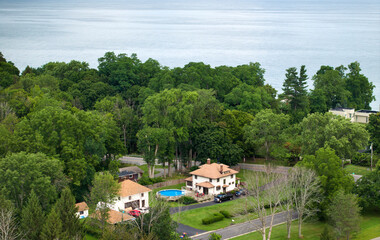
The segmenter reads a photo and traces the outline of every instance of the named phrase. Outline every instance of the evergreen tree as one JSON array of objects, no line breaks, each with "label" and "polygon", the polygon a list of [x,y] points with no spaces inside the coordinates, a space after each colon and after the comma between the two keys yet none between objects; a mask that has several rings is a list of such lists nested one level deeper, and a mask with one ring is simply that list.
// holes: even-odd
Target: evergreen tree
[{"label": "evergreen tree", "polygon": [[290,104],[290,113],[292,117],[292,122],[299,122],[306,116],[309,111],[309,102],[307,92],[307,81],[308,77],[306,73],[306,69],[303,64],[300,69],[299,77],[298,75],[297,68],[293,67],[286,70],[288,72],[285,74],[286,78],[283,84],[284,98],[287,98]]},{"label": "evergreen tree", "polygon": [[26,236],[26,239],[32,240],[36,240],[40,239],[40,236],[45,219],[45,217],[41,206],[38,198],[34,191],[32,189],[27,205],[23,208],[21,216],[21,227],[25,232]]},{"label": "evergreen tree", "polygon": [[358,204],[358,197],[353,194],[345,194],[343,190],[338,191],[329,207],[328,206],[327,214],[332,226],[333,226],[338,238],[341,237],[346,237],[347,240],[349,239],[351,233],[356,232],[360,230],[360,213],[361,209]]},{"label": "evergreen tree", "polygon": [[62,233],[61,238],[64,239],[72,239],[78,236],[82,236],[82,224],[79,220],[78,216],[76,215],[77,209],[75,205],[75,199],[71,192],[69,188],[66,188],[62,191],[60,199],[57,201],[56,205],[57,213],[62,223]]},{"label": "evergreen tree", "polygon": [[49,214],[45,223],[43,226],[41,234],[41,239],[44,240],[57,240],[61,239],[62,227],[62,223],[56,210],[54,206]]}]

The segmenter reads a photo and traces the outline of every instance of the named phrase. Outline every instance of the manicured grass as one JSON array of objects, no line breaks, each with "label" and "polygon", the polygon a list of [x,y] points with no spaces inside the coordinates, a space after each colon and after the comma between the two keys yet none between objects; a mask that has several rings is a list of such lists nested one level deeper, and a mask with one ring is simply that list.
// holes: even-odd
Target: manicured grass
[{"label": "manicured grass", "polygon": [[[357,240],[369,240],[380,236],[380,214],[379,213],[375,214],[365,214],[362,219],[361,224],[361,231],[358,233],[353,235],[350,239]],[[302,227],[302,233],[304,237],[303,239],[310,240],[320,240],[320,235],[323,231],[326,223],[318,222],[313,222],[311,223],[304,223]],[[273,228],[271,239],[274,240],[283,240],[287,239],[286,224],[281,224]],[[241,240],[262,239],[261,234],[257,232],[254,232],[238,237],[232,239],[237,240]],[[298,221],[294,221],[292,224],[291,239],[298,239]]]},{"label": "manicured grass", "polygon": [[230,219],[226,218],[219,222],[214,223],[207,225],[202,225],[202,219],[207,217],[222,210],[226,210],[233,214],[238,211],[242,211],[242,210],[246,209],[246,200],[251,201],[250,197],[248,198],[243,197],[237,200],[222,202],[224,203],[216,204],[211,206],[195,209],[190,210],[178,213],[172,215],[173,219],[183,224],[199,229],[207,231],[214,230],[226,227],[232,224],[232,219],[234,219],[234,223],[241,223],[257,217],[256,214],[239,215]]},{"label": "manicured grass", "polygon": [[365,175],[369,173],[370,173],[370,167],[357,166],[355,165],[349,164],[351,165],[346,165],[344,169],[346,169],[344,170],[350,174],[355,173],[353,174],[360,175]]}]

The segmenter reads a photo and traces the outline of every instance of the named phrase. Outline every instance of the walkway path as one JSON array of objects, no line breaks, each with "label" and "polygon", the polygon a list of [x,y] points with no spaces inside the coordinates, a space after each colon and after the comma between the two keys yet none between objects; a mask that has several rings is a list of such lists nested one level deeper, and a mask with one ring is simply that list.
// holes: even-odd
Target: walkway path
[{"label": "walkway path", "polygon": [[[195,240],[207,240],[210,234],[214,232],[222,236],[222,239],[228,239],[241,235],[256,231],[261,227],[261,223],[259,219],[254,220],[243,223],[238,224],[229,226],[225,228],[220,229],[213,231],[206,232],[198,234],[199,235],[191,236],[190,238]],[[273,225],[277,225],[286,222],[286,212],[277,213],[274,217]],[[270,217],[269,215],[266,219],[266,224],[269,225],[270,221]],[[297,213],[293,213],[293,219],[297,219],[298,218]]]}]

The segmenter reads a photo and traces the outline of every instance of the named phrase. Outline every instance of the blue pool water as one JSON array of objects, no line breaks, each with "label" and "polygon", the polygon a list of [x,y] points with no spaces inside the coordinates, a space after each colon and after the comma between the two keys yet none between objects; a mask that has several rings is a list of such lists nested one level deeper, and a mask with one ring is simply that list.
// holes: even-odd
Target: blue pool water
[{"label": "blue pool water", "polygon": [[160,191],[159,192],[159,193],[161,196],[168,197],[180,196],[184,195],[184,191],[180,190],[162,190]]}]

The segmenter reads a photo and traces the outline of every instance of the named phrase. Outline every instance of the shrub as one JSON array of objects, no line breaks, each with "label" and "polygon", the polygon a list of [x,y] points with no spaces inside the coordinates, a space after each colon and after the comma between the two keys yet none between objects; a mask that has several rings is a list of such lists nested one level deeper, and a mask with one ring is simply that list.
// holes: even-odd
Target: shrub
[{"label": "shrub", "polygon": [[211,233],[209,236],[208,240],[221,240],[222,238],[222,236],[218,234],[214,233]]},{"label": "shrub", "polygon": [[226,218],[231,218],[233,215],[227,211],[225,210],[221,210],[220,213]]},{"label": "shrub", "polygon": [[220,213],[214,213],[212,216],[204,218],[203,220],[202,218],[202,224],[206,225],[216,222],[223,220],[224,216]]},{"label": "shrub", "polygon": [[183,197],[179,198],[178,202],[179,200],[179,202],[184,204],[187,205],[194,203],[198,203],[197,202],[194,198],[187,196],[181,196]]},{"label": "shrub", "polygon": [[85,233],[89,234],[95,237],[101,237],[102,233],[102,230],[100,226],[100,222],[98,220],[89,218],[85,218],[87,219],[84,219],[84,229]]},{"label": "shrub", "polygon": [[352,157],[351,162],[352,164],[362,166],[370,166],[370,162],[371,158],[369,153],[357,153]]},{"label": "shrub", "polygon": [[155,183],[162,182],[163,182],[163,178],[161,177],[154,178],[150,178],[146,176],[141,177],[138,181],[140,183],[138,184],[145,185],[151,185]]}]

